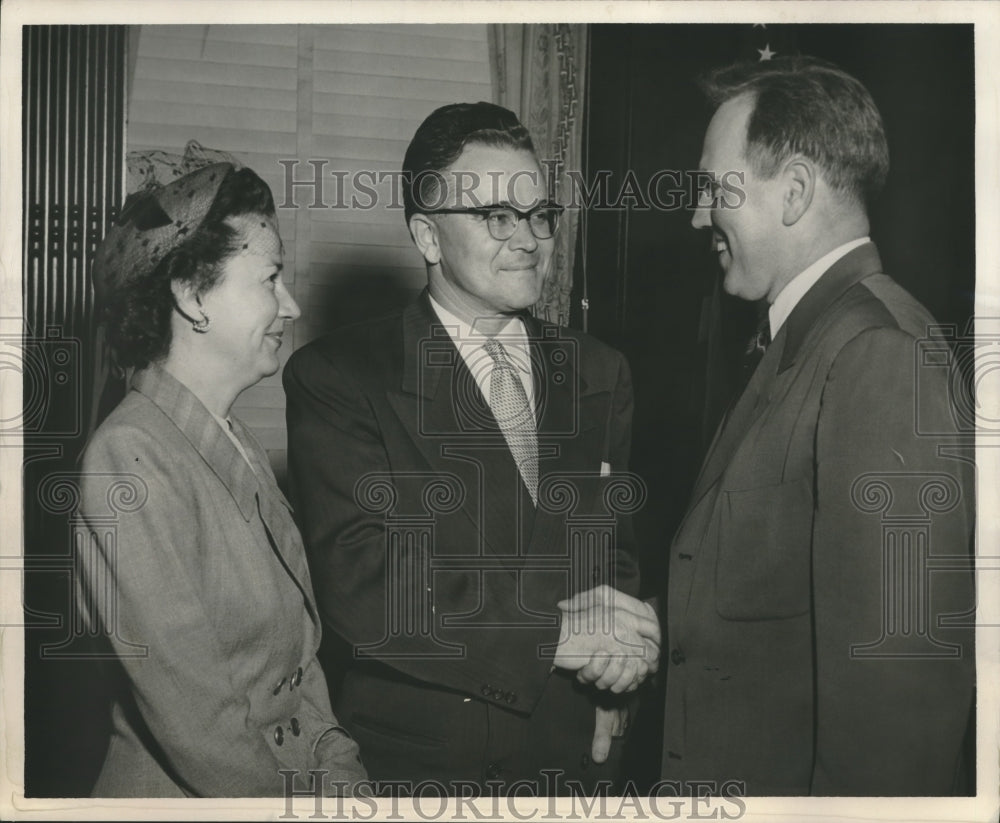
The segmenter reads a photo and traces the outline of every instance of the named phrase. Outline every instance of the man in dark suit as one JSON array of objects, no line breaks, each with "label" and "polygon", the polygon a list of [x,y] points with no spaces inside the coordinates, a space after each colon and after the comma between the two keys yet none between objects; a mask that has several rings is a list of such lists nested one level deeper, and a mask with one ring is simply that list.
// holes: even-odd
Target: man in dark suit
[{"label": "man in dark suit", "polygon": [[[447,793],[463,793],[468,786],[543,794],[564,793],[566,778],[588,785],[617,776],[622,716],[617,701],[655,667],[659,636],[655,613],[633,597],[638,585],[627,520],[618,517],[641,500],[642,490],[627,472],[633,393],[623,355],[585,335],[538,322],[524,311],[537,302],[550,265],[560,208],[551,203],[528,133],[510,111],[488,103],[448,105],[432,113],[417,131],[404,158],[403,197],[409,230],[427,265],[428,288],[400,314],[343,329],[296,352],[285,370],[292,489],[325,622],[353,648],[353,661],[337,700],[339,717],[361,746],[369,773],[374,780],[440,781]],[[590,609],[564,614],[556,605],[577,593]],[[542,770],[560,770],[558,783],[551,783]]]},{"label": "man in dark suit", "polygon": [[741,781],[750,795],[939,795],[961,790],[957,777],[974,688],[973,579],[969,563],[974,504],[971,470],[956,442],[947,371],[918,356],[933,320],[918,302],[885,274],[871,239],[866,207],[887,176],[888,154],[881,118],[866,88],[841,70],[811,58],[793,58],[718,71],[706,85],[717,108],[705,136],[701,165],[719,181],[727,171],[744,173],[741,192],[705,192],[692,223],[710,229],[728,294],[767,303],[772,341],[714,438],[671,550],[666,625],[668,655],[663,776],[671,780]]}]

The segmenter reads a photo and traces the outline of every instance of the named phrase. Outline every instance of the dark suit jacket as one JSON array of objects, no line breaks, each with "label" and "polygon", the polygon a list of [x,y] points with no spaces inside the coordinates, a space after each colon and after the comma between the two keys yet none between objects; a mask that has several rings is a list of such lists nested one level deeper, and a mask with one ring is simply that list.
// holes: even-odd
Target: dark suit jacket
[{"label": "dark suit jacket", "polygon": [[668,662],[663,777],[676,780],[744,781],[749,794],[947,794],[952,788],[973,692],[974,658],[970,614],[951,627],[938,622],[943,615],[962,614],[973,607],[973,579],[968,567],[974,495],[969,463],[938,452],[955,432],[946,369],[918,357],[917,340],[926,336],[932,319],[920,305],[883,273],[875,246],[869,243],[844,256],[810,289],[781,328],[735,407],[723,422],[705,461],[688,511],[671,547],[665,658]]},{"label": "dark suit jacket", "polygon": [[283,796],[285,781],[278,770],[299,770],[305,788],[308,769],[328,770],[327,781],[365,779],[356,744],[339,727],[331,709],[325,678],[316,657],[320,639],[320,624],[302,542],[261,445],[235,418],[232,426],[255,468],[249,465],[212,415],[184,385],[156,365],[136,373],[129,394],[96,431],[84,454],[80,509],[83,522],[94,536],[78,545],[84,601],[104,626],[127,682],[127,691],[112,703],[112,739],[93,794],[100,797],[227,796]]},{"label": "dark suit jacket", "polygon": [[489,407],[425,293],[401,314],[338,331],[295,352],[284,372],[288,411],[290,478],[324,620],[353,647],[358,664],[347,678],[338,705],[343,721],[359,741],[373,778],[502,779],[535,778],[540,768],[560,768],[584,778],[607,771],[588,767],[594,712],[591,695],[563,672],[552,673],[552,649],[558,637],[557,600],[605,581],[634,594],[638,585],[627,523],[617,522],[614,513],[639,501],[615,496],[625,486],[600,474],[602,461],[620,473],[626,471],[633,400],[628,368],[622,355],[587,336],[526,318],[534,368],[540,456],[539,506],[536,512]]}]

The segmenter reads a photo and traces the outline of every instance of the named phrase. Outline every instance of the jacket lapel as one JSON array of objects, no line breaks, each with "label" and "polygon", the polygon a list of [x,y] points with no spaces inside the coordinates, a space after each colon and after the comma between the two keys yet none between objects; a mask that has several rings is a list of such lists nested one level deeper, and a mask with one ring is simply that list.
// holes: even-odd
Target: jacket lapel
[{"label": "jacket lapel", "polygon": [[765,353],[741,396],[719,426],[695,486],[689,511],[713,486],[725,470],[745,435],[769,403],[778,380],[816,340],[822,318],[842,295],[857,282],[882,270],[881,262],[874,243],[867,243],[851,251],[832,265],[797,304]]},{"label": "jacket lapel", "polygon": [[245,521],[259,515],[266,530],[277,558],[302,593],[310,615],[318,626],[319,620],[314,601],[304,550],[288,554],[285,547],[302,545],[289,511],[280,511],[283,498],[274,478],[265,452],[237,419],[233,418],[233,430],[254,467],[247,462],[216,419],[190,390],[161,367],[152,365],[134,375],[132,386],[157,405],[189,441],[207,465],[231,494]]},{"label": "jacket lapel", "polygon": [[694,488],[694,492],[689,510],[708,492],[724,471],[746,432],[766,406],[776,379],[780,352],[785,341],[785,329],[782,328],[765,353],[740,397],[724,418],[717,431]]},{"label": "jacket lapel", "polygon": [[215,418],[190,390],[159,366],[153,365],[135,373],[131,387],[150,398],[178,428],[233,497],[244,519],[248,522],[256,511],[255,495],[258,489],[257,477]]},{"label": "jacket lapel", "polygon": [[816,335],[810,333],[819,328],[821,318],[846,291],[863,279],[884,270],[875,244],[870,242],[853,250],[836,262],[802,298],[789,316],[783,328],[787,328],[787,337],[778,369],[779,374],[790,368],[810,340],[815,340]]},{"label": "jacket lapel", "polygon": [[[532,503],[523,486],[508,447],[489,406],[448,332],[433,312],[426,289],[403,313],[402,355],[403,359],[402,376],[398,391],[391,390],[386,394],[401,423],[433,472],[457,475],[465,492],[462,508],[490,550],[498,556],[516,558],[519,552],[515,541],[491,542],[490,530],[482,528],[485,522],[520,523],[532,516]],[[511,489],[493,494],[484,494],[488,477],[512,477]]]},{"label": "jacket lapel", "polygon": [[301,536],[293,519],[291,506],[278,487],[266,453],[260,444],[241,421],[232,416],[233,431],[244,448],[256,474],[259,486],[255,501],[258,507],[262,522],[275,555],[300,590],[310,616],[317,627],[321,626]]},{"label": "jacket lapel", "polygon": [[[597,484],[582,482],[586,478],[597,480],[600,466],[591,464],[600,449],[586,447],[587,437],[598,439],[603,435],[602,424],[608,408],[605,397],[600,399],[600,411],[592,401],[592,393],[578,368],[578,349],[574,341],[559,336],[557,327],[542,324],[534,317],[524,317],[530,343],[539,443],[539,502],[527,549],[527,554],[538,555],[551,554],[555,546],[560,552],[565,550],[564,534],[568,517],[592,510],[592,500]],[[569,512],[553,505],[558,495],[547,492],[547,477],[551,481],[569,479],[577,496],[576,503]]]}]

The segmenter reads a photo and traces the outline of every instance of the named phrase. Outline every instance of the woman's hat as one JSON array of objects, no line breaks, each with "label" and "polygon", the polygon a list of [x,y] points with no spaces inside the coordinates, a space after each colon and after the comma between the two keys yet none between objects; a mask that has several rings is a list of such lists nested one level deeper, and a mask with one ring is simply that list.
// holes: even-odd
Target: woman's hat
[{"label": "woman's hat", "polygon": [[97,300],[102,301],[124,285],[149,275],[164,257],[180,245],[198,228],[209,212],[224,179],[235,167],[229,163],[216,163],[196,170],[162,187],[144,190],[128,197],[115,224],[110,229],[98,249],[94,261],[93,279]]}]

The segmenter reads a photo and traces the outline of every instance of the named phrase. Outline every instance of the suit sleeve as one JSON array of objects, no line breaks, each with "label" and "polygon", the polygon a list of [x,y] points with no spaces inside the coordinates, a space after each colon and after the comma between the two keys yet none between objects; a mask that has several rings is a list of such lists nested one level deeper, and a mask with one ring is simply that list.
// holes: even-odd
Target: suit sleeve
[{"label": "suit sleeve", "polygon": [[[82,561],[82,588],[100,615],[129,682],[138,710],[174,776],[189,794],[202,797],[282,796],[281,766],[251,719],[249,700],[235,688],[227,667],[227,653],[221,646],[201,598],[201,587],[184,560],[202,552],[192,515],[195,507],[184,479],[158,444],[140,429],[99,433],[85,454],[80,511],[93,537]],[[109,491],[118,477],[140,488],[140,504],[120,514],[113,531],[107,525]],[[113,582],[110,594],[105,589],[105,581]]]},{"label": "suit sleeve", "polygon": [[[390,602],[385,516],[364,510],[355,496],[358,482],[367,475],[383,474],[395,484],[407,482],[407,467],[392,464],[373,407],[350,367],[309,347],[296,352],[284,370],[289,444],[289,476],[297,515],[310,558],[314,583],[324,622],[354,648],[381,642],[386,635]],[[417,631],[395,639],[394,654],[373,653],[373,657],[413,678],[500,702],[515,711],[530,711],[540,696],[551,670],[551,659],[538,654],[538,646],[558,641],[558,625],[538,628],[499,628],[523,622],[515,576],[503,572],[479,575],[443,575],[432,580],[435,614],[452,614],[480,602],[483,624],[464,628],[436,626],[436,635]],[[438,641],[453,645],[444,655]]]},{"label": "suit sleeve", "polygon": [[367,780],[367,773],[362,763],[358,745],[349,734],[338,722],[331,707],[327,680],[322,674],[319,660],[314,657],[310,665],[317,669],[302,681],[302,702],[314,716],[315,726],[321,730],[312,747],[315,767],[326,772],[323,779],[329,795],[353,795],[359,783]]},{"label": "suit sleeve", "polygon": [[[811,794],[864,795],[937,795],[951,792],[975,682],[972,629],[941,626],[942,617],[968,612],[974,605],[973,578],[968,568],[974,492],[969,464],[937,454],[941,438],[918,434],[915,410],[919,407],[923,432],[953,431],[948,385],[941,369],[926,369],[917,375],[913,337],[885,328],[864,331],[842,349],[829,372],[823,394],[817,431],[816,504],[813,537],[813,586],[816,657],[816,755]],[[954,570],[928,572],[919,534],[926,534],[930,554],[951,564]]]}]

